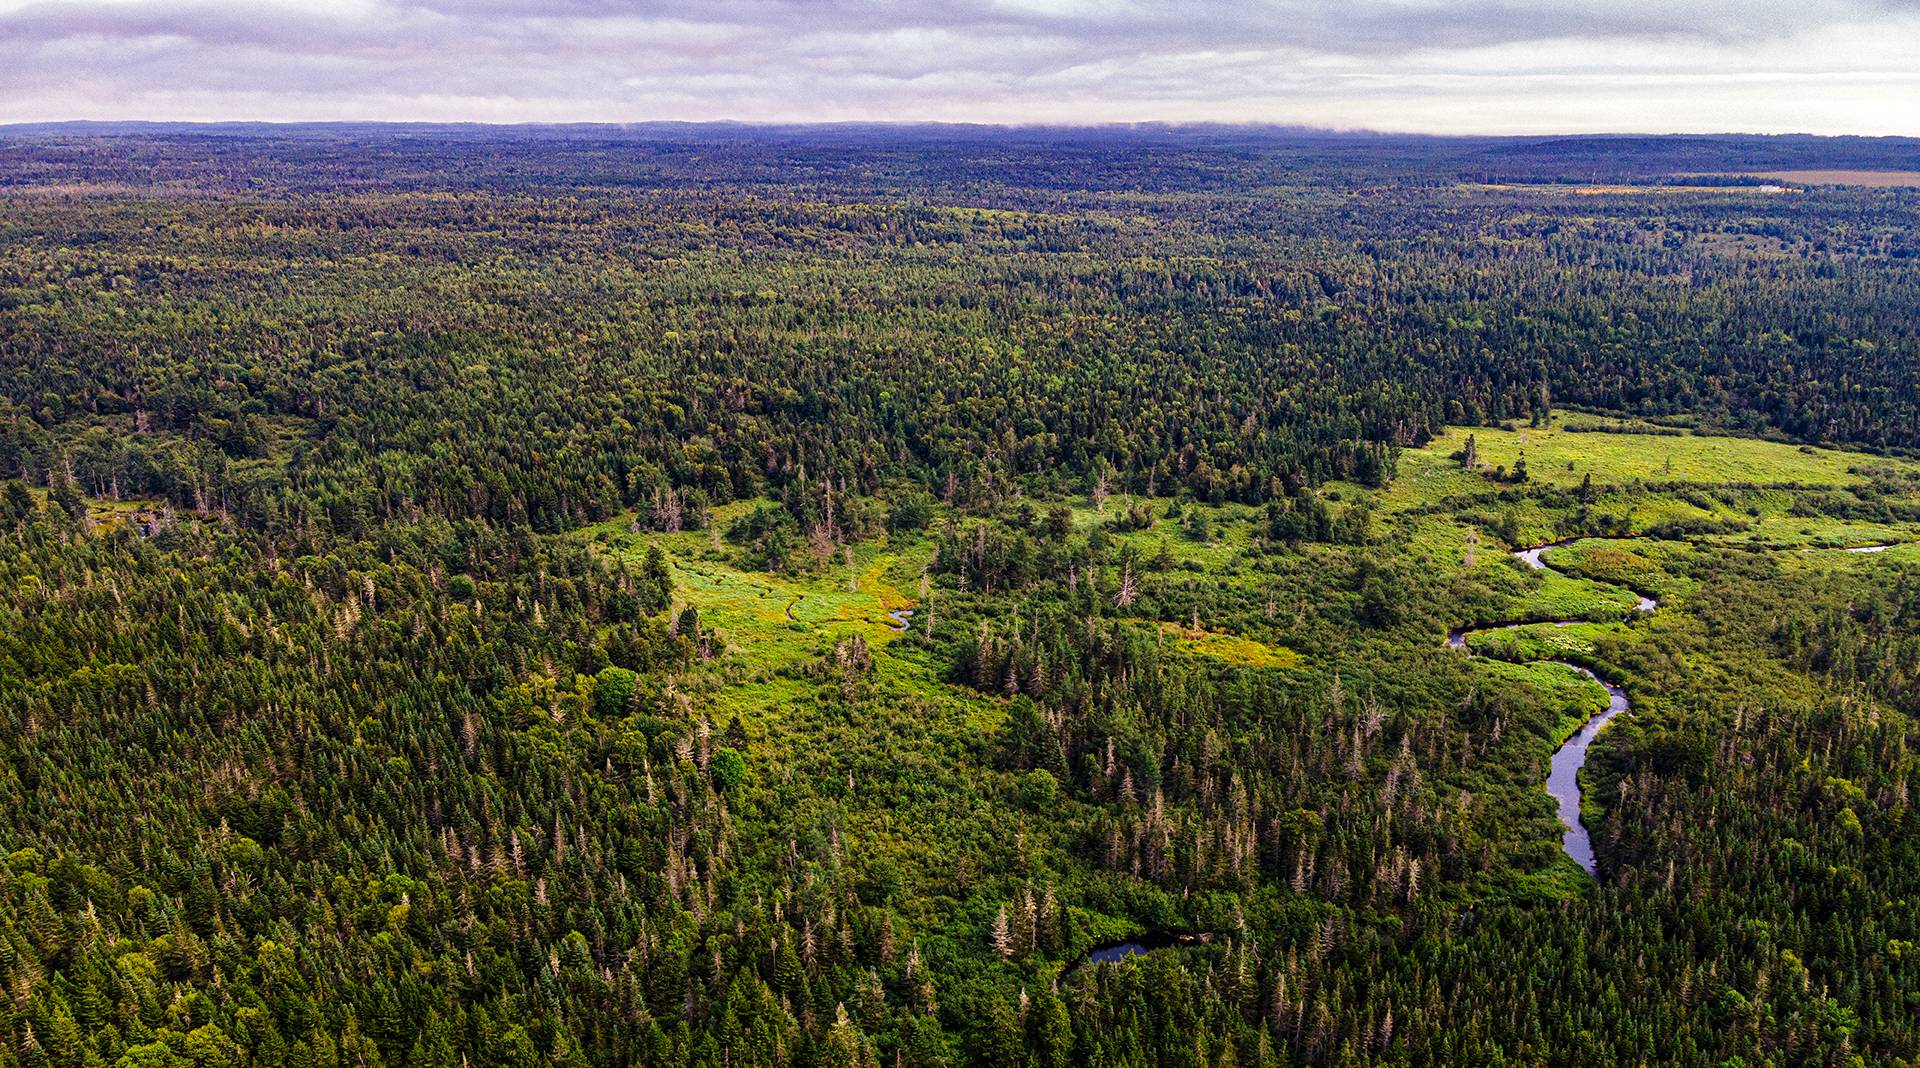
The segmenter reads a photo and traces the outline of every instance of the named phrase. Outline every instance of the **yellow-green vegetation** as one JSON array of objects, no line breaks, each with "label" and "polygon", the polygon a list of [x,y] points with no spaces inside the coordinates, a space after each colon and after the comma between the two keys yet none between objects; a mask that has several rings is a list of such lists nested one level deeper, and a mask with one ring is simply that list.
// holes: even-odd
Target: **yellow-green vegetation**
[{"label": "yellow-green vegetation", "polygon": [[1488,660],[1476,663],[1475,670],[1491,677],[1524,683],[1531,689],[1533,698],[1556,712],[1544,739],[1556,745],[1572,735],[1593,716],[1607,708],[1607,693],[1585,675],[1562,664]]},{"label": "yellow-green vegetation", "polygon": [[[883,536],[871,542],[847,546],[813,567],[794,575],[776,575],[742,564],[730,548],[714,548],[718,530],[758,502],[739,502],[713,510],[715,529],[668,534],[628,532],[630,516],[608,521],[586,532],[600,549],[637,563],[651,546],[663,550],[673,584],[673,612],[693,607],[702,627],[711,629],[717,641],[713,661],[691,675],[688,687],[705,690],[717,703],[715,711],[740,715],[749,722],[778,721],[781,707],[803,688],[784,670],[831,655],[836,642],[856,636],[876,651],[894,639],[902,630],[887,613],[914,607],[909,593],[932,551],[925,539],[907,539],[904,546]],[[877,661],[882,677],[891,679],[904,672],[924,677],[925,669],[890,657]]]},{"label": "yellow-green vegetation", "polygon": [[[1459,600],[1474,605],[1466,622],[1545,620],[1619,621],[1644,593],[1675,605],[1696,583],[1683,559],[1717,547],[1770,554],[1805,552],[1817,567],[1844,566],[1860,555],[1843,549],[1891,545],[1879,558],[1899,562],[1920,530],[1910,518],[1920,500],[1920,465],[1908,459],[1698,432],[1684,421],[1662,424],[1561,411],[1539,426],[1450,428],[1427,446],[1403,452],[1394,484],[1379,492],[1346,485],[1327,491],[1347,499],[1375,501],[1379,531],[1418,565],[1473,581]],[[1545,638],[1530,632],[1475,640],[1502,655],[1517,655],[1523,641],[1540,656],[1558,648],[1584,647],[1581,630]],[[1550,570],[1527,572],[1510,560],[1511,550],[1570,538],[1578,540],[1547,551]],[[1476,466],[1463,462],[1471,438]],[[1512,477],[1524,455],[1526,479]]]},{"label": "yellow-green vegetation", "polygon": [[1252,667],[1291,668],[1301,664],[1300,654],[1283,646],[1267,644],[1235,635],[1167,622],[1160,624],[1162,630],[1176,637],[1178,649],[1241,666]]},{"label": "yellow-green vegetation", "polygon": [[1590,660],[1595,648],[1595,639],[1619,632],[1617,624],[1589,623],[1535,623],[1475,632],[1467,636],[1468,650],[1490,657],[1513,661],[1529,661],[1567,659],[1578,662]]},{"label": "yellow-green vegetation", "polygon": [[1689,582],[1663,567],[1676,553],[1687,551],[1683,545],[1648,539],[1585,538],[1548,551],[1542,558],[1557,572],[1603,584],[1617,591],[1632,591],[1617,595],[1612,601],[1630,608],[1637,599],[1633,594],[1642,594],[1670,604],[1677,597],[1682,597]]},{"label": "yellow-green vegetation", "polygon": [[1496,752],[1498,773],[1481,782],[1480,793],[1494,795],[1513,825],[1496,840],[1506,865],[1522,874],[1504,889],[1525,898],[1576,899],[1590,891],[1590,879],[1560,849],[1561,830],[1551,797],[1542,789],[1552,751],[1608,706],[1608,693],[1585,675],[1563,664],[1539,662],[1521,663],[1479,659],[1472,669],[1481,685],[1502,685],[1538,714],[1530,718],[1535,728],[1524,729],[1518,717],[1513,725],[1497,719],[1488,729],[1513,734]]},{"label": "yellow-green vegetation", "polygon": [[792,575],[776,575],[741,563],[739,550],[725,544],[719,535],[730,523],[766,501],[741,501],[713,508],[709,528],[671,533],[630,531],[632,516],[627,514],[585,529],[584,534],[606,549],[636,558],[655,545],[664,552],[674,575],[676,600],[700,608],[704,621],[747,643],[779,642],[796,633],[842,634],[859,633],[879,641],[889,632],[887,612],[913,606],[910,592],[931,555],[931,546],[924,538],[895,541],[882,534],[867,542],[841,546]]},{"label": "yellow-green vegetation", "polygon": [[[116,499],[110,497],[84,496],[75,498],[83,503],[86,515],[86,525],[98,533],[109,532],[129,523],[151,524],[158,526],[162,520],[173,516],[173,510],[167,502],[154,500]],[[51,495],[45,488],[32,488],[27,490],[36,502],[45,507]]]},{"label": "yellow-green vegetation", "polygon": [[[1202,573],[1217,581],[1247,577],[1243,556],[1254,544],[1259,510],[1240,505],[1209,506],[1170,498],[1129,495],[1108,498],[1100,508],[1084,497],[1069,501],[1074,529],[1085,533],[1101,527],[1116,544],[1127,546],[1144,559],[1161,558],[1175,562],[1182,569]],[[1149,525],[1136,528],[1121,522],[1129,513],[1149,519]],[[1169,516],[1169,509],[1181,512],[1179,519]],[[1201,520],[1187,527],[1188,520]]]},{"label": "yellow-green vegetation", "polygon": [[[1541,687],[1552,681],[1584,694],[1551,719],[1555,742],[1572,734],[1587,715],[1607,707],[1603,688],[1555,661],[1585,664],[1625,683],[1654,714],[1646,722],[1661,723],[1673,688],[1753,685],[1748,674],[1717,656],[1677,650],[1702,641],[1700,623],[1688,615],[1696,599],[1722,617],[1729,573],[1815,583],[1920,559],[1920,482],[1912,461],[1697,433],[1688,428],[1560,415],[1535,429],[1457,428],[1403,457],[1401,481],[1378,495],[1386,528],[1411,556],[1450,575],[1476,677],[1525,684],[1543,707],[1551,705]],[[1541,856],[1542,892],[1565,892],[1576,885],[1563,865]],[[1515,561],[1512,549],[1551,542],[1539,558],[1547,567],[1528,570]],[[1589,826],[1605,820],[1607,805],[1588,789],[1579,798]],[[1641,594],[1661,601],[1660,617],[1639,623]],[[1597,743],[1604,756],[1625,738],[1640,736],[1630,727]],[[1768,674],[1766,686],[1798,691],[1798,685]],[[1667,677],[1651,666],[1663,662],[1685,674]],[[1803,654],[1817,664],[1827,652]]]},{"label": "yellow-green vegetation", "polygon": [[1543,570],[1528,569],[1525,573],[1526,581],[1518,595],[1528,607],[1524,615],[1538,618],[1567,619],[1618,620],[1634,607],[1638,599],[1632,592],[1619,586],[1570,576],[1553,567]]},{"label": "yellow-green vegetation", "polygon": [[1843,450],[1700,433],[1687,429],[1560,412],[1545,426],[1450,428],[1425,447],[1402,453],[1400,474],[1386,498],[1389,503],[1429,502],[1481,489],[1485,481],[1451,458],[1473,437],[1484,470],[1511,469],[1523,455],[1532,483],[1576,488],[1587,475],[1599,484],[1674,483],[1841,486],[1863,484],[1875,467],[1910,476],[1920,469],[1913,461],[1879,457]]}]

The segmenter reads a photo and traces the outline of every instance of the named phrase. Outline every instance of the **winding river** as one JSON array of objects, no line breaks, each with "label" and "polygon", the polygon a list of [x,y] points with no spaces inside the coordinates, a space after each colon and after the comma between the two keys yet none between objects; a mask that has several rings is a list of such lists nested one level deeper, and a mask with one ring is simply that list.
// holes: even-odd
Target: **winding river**
[{"label": "winding river", "polygon": [[[1590,875],[1596,874],[1596,861],[1590,838],[1581,818],[1578,773],[1585,763],[1590,743],[1607,724],[1630,708],[1630,702],[1622,687],[1583,666],[1562,660],[1546,659],[1528,662],[1562,664],[1594,680],[1607,690],[1608,707],[1591,718],[1552,754],[1546,790],[1556,799],[1559,818],[1564,827],[1563,850]],[[1589,620],[1528,620],[1457,629],[1449,633],[1447,643],[1452,649],[1465,651],[1470,634],[1535,625],[1569,626]],[[1532,569],[1541,570],[1551,567],[1542,559],[1545,552],[1583,539],[1575,537],[1516,551],[1511,554]],[[1631,621],[1659,608],[1658,600],[1622,586],[1637,597],[1637,603],[1625,618]],[[1876,554],[1890,548],[1889,542],[1840,548],[1847,553]]]},{"label": "winding river", "polygon": [[[1578,773],[1585,763],[1590,743],[1607,724],[1630,708],[1630,702],[1622,687],[1585,667],[1565,660],[1548,659],[1529,662],[1560,664],[1589,677],[1604,688],[1608,696],[1607,708],[1593,716],[1552,754],[1546,787],[1557,803],[1559,820],[1563,825],[1563,850],[1590,875],[1596,874],[1596,860],[1588,831],[1581,818]],[[1533,625],[1569,626],[1586,620],[1549,620],[1516,622],[1453,630],[1447,637],[1449,647],[1465,651],[1470,634]],[[1550,566],[1541,558],[1545,552],[1581,539],[1573,538],[1515,551],[1513,555],[1532,569],[1543,570]],[[1635,618],[1658,609],[1658,600],[1632,590],[1638,600],[1627,618]]]}]

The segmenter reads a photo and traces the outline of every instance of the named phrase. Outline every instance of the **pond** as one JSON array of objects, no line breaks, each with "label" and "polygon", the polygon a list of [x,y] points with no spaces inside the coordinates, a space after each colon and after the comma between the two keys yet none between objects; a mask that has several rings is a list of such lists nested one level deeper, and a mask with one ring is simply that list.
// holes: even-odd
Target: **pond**
[{"label": "pond", "polygon": [[1215,939],[1211,932],[1191,933],[1150,932],[1129,938],[1098,944],[1090,949],[1086,962],[1095,964],[1116,962],[1162,949],[1209,944]]}]

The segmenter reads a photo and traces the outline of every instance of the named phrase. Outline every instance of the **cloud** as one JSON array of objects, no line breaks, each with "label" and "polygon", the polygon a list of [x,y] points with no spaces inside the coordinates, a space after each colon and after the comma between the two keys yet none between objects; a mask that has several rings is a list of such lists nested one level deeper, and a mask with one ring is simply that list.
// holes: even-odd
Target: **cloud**
[{"label": "cloud", "polygon": [[1667,129],[1919,133],[1920,0],[1196,0],[202,0],[0,0],[0,121],[88,118],[632,121],[647,119],[1081,121],[1175,120],[1276,121],[1440,132]]}]

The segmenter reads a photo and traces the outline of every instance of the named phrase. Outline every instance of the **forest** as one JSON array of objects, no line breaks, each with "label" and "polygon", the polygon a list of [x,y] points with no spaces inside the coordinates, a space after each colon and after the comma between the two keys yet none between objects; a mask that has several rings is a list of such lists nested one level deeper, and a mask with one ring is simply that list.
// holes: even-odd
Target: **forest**
[{"label": "forest", "polygon": [[1920,190],[1742,177],[1786,169],[1920,170],[1920,141],[1811,138],[1425,139],[1241,129],[228,127],[0,126],[0,1068],[675,1066],[1862,1066],[1920,1061]]}]

